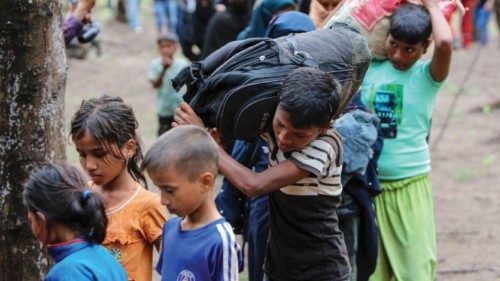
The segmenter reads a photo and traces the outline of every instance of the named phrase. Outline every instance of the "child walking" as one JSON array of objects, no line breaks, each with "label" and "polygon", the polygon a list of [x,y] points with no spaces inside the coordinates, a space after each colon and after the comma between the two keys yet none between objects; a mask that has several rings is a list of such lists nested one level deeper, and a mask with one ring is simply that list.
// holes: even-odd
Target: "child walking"
[{"label": "child walking", "polygon": [[166,281],[187,280],[223,281],[228,280],[238,280],[238,272],[243,260],[230,225],[225,220],[218,212],[214,200],[213,188],[218,169],[217,163],[218,159],[217,146],[206,131],[194,126],[183,126],[171,130],[162,135],[152,146],[146,154],[143,165],[152,180],[161,190],[161,202],[168,208],[169,212],[178,216],[169,220],[163,228],[163,238],[162,249],[156,269],[161,275],[161,279]]},{"label": "child walking", "polygon": [[[423,0],[424,7],[411,4],[402,5],[395,10],[390,19],[390,30],[385,41],[389,60],[372,62],[362,84],[361,90],[362,100],[380,118],[384,144],[378,163],[378,169],[382,193],[373,199],[380,242],[376,269],[370,280],[434,280],[436,271],[437,255],[432,193],[429,173],[431,169],[430,162],[429,147],[426,138],[429,132],[430,120],[438,91],[449,73],[452,51],[452,33],[438,6],[437,0]],[[419,60],[431,43],[431,32],[435,45],[434,52],[430,61]]]},{"label": "child walking", "polygon": [[156,109],[158,116],[159,127],[158,128],[158,136],[170,129],[175,110],[179,105],[182,100],[182,94],[174,89],[171,81],[188,63],[184,58],[174,58],[174,55],[178,47],[178,38],[176,34],[169,32],[158,38],[157,43],[160,57],[153,60],[150,65],[148,77],[152,85],[157,91],[157,104]]},{"label": "child walking", "polygon": [[165,211],[161,204],[159,196],[145,189],[141,183],[146,185],[145,178],[139,166],[143,157],[141,145],[136,132],[138,124],[131,107],[125,104],[121,98],[105,96],[99,98],[83,101],[72,120],[70,134],[79,154],[80,162],[82,166],[91,178],[91,189],[102,197],[109,223],[103,244],[120,262],[127,272],[129,280],[152,280],[152,256],[153,246],[160,249],[162,227],[166,219]]},{"label": "child walking", "polygon": [[50,281],[69,280],[82,280],[123,281],[128,279],[122,267],[109,253],[105,248],[100,245],[104,239],[107,221],[102,203],[96,194],[87,189],[87,185],[83,175],[76,167],[65,165],[45,164],[32,172],[24,187],[23,197],[24,203],[28,210],[28,216],[34,236],[45,245],[55,264],[48,273],[45,280]]}]

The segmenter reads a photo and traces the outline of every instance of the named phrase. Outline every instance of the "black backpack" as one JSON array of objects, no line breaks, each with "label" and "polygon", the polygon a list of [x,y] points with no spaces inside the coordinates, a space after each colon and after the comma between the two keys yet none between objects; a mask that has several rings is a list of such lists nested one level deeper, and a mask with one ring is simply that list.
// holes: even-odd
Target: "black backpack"
[{"label": "black backpack", "polygon": [[250,140],[265,132],[272,131],[272,121],[278,102],[278,94],[285,77],[294,69],[306,66],[317,68],[333,75],[342,87],[341,102],[338,113],[342,112],[360,85],[371,60],[371,56],[364,37],[359,31],[339,22],[330,29],[322,28],[309,32],[286,36],[275,39],[259,38],[230,42],[200,62],[194,62],[178,74],[172,81],[174,87],[177,91],[186,84],[187,88],[184,98],[208,127],[217,127],[224,141],[230,141],[235,139]]}]

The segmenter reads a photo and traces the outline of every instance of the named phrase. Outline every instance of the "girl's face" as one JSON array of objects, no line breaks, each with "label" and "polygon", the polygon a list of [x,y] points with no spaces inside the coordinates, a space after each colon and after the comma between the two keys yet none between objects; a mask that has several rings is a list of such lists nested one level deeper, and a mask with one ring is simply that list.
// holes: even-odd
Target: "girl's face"
[{"label": "girl's face", "polygon": [[[123,148],[119,148],[116,144],[110,144],[109,147],[113,153],[107,150],[106,147],[101,146],[98,141],[94,139],[91,135],[86,132],[80,139],[73,138],[77,151],[79,154],[79,160],[82,167],[87,173],[95,185],[104,186],[110,183],[120,175],[127,172],[126,169],[126,159],[132,158],[135,148],[132,139],[128,141]],[[124,158],[118,158],[114,155],[122,155]]]}]

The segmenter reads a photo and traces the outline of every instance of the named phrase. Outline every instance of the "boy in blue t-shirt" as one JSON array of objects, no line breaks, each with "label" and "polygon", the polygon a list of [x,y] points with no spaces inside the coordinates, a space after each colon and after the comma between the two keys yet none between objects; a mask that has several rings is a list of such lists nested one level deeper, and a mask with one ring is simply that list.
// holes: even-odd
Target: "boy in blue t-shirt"
[{"label": "boy in blue t-shirt", "polygon": [[240,248],[236,242],[231,227],[219,213],[214,203],[213,187],[218,168],[218,152],[217,145],[206,131],[194,126],[182,126],[168,131],[155,142],[146,154],[143,164],[153,182],[161,190],[161,202],[166,206],[170,213],[179,216],[168,220],[165,224],[162,235],[162,249],[156,269],[161,276],[161,280],[171,281],[184,280],[211,280],[215,281],[230,280],[238,280],[238,274],[242,260]]},{"label": "boy in blue t-shirt", "polygon": [[[362,101],[380,118],[380,126],[385,141],[378,163],[379,176],[382,193],[374,198],[374,203],[380,243],[376,270],[370,280],[434,280],[437,259],[435,231],[431,185],[429,180],[430,164],[429,146],[426,140],[430,126],[430,120],[438,91],[449,73],[452,51],[452,34],[448,25],[438,6],[437,0],[423,0],[423,6],[408,4],[399,6],[392,15],[390,21],[390,30],[385,41],[389,60],[372,62],[361,86]],[[419,60],[431,43],[431,32],[435,44],[434,53],[430,61]]]}]

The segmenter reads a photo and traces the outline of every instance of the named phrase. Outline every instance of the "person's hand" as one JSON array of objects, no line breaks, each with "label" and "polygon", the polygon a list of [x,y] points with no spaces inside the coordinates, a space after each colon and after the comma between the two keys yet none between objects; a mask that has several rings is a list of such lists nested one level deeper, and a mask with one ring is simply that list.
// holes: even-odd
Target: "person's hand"
[{"label": "person's hand", "polygon": [[78,20],[84,23],[86,23],[90,22],[91,18],[91,11],[92,9],[95,5],[96,0],[79,0],[76,8],[73,14]]},{"label": "person's hand", "polygon": [[173,128],[182,125],[194,125],[199,127],[205,130],[205,126],[203,122],[196,114],[190,106],[186,102],[182,102],[179,107],[175,110],[174,121],[172,124]]},{"label": "person's hand", "polygon": [[428,9],[430,9],[432,7],[439,7],[438,1],[436,0],[421,0],[424,7]]},{"label": "person's hand", "polygon": [[214,7],[216,12],[221,13],[225,11],[226,11],[227,7],[223,4],[216,4]]},{"label": "person's hand", "polygon": [[223,149],[225,148],[223,144],[222,137],[220,133],[217,128],[210,128],[209,127],[208,132],[212,137],[216,143],[220,145]]},{"label": "person's hand", "polygon": [[169,68],[172,64],[172,58],[167,56],[163,56],[165,57],[162,57],[162,61],[164,69]]}]

